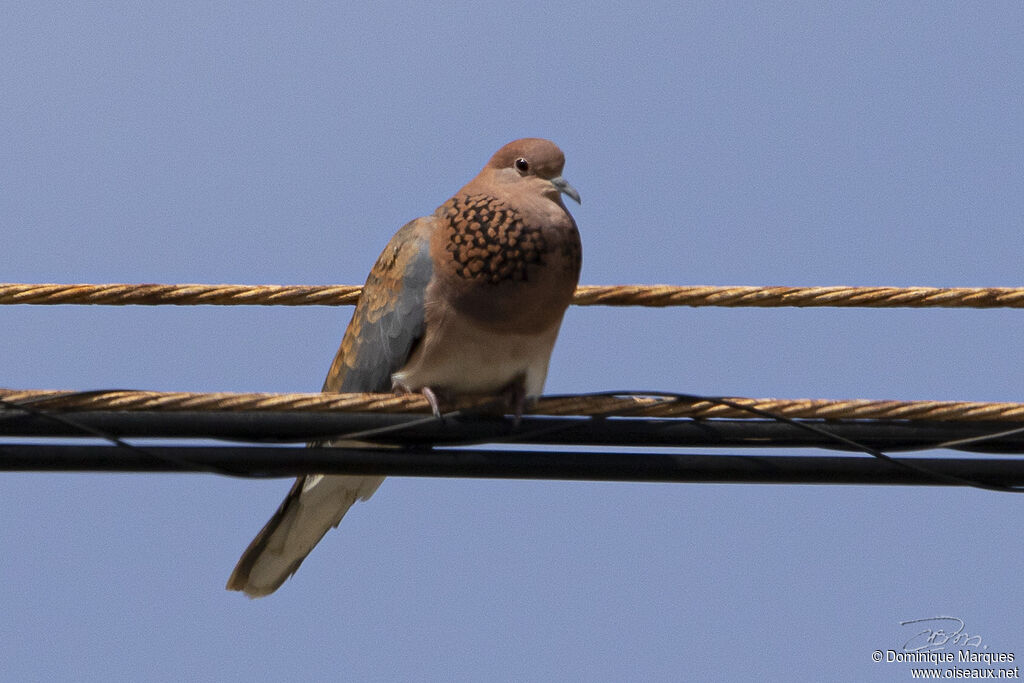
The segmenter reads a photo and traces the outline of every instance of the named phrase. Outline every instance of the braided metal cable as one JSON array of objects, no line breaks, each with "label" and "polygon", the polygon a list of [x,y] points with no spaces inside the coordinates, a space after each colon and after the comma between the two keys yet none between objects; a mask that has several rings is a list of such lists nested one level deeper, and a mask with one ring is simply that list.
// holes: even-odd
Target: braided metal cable
[{"label": "braided metal cable", "polygon": [[[27,402],[35,409],[57,412],[97,411],[191,411],[344,412],[427,413],[431,410],[425,398],[418,394],[245,393],[212,393],[133,391],[126,390],[85,392],[0,389],[0,399],[12,403]],[[895,420],[1024,422],[1024,403],[931,401],[746,398],[733,397],[728,401],[786,417],[804,419],[851,420],[883,419]],[[589,395],[543,397],[525,411],[532,415],[676,418],[750,418],[750,413],[708,401],[690,401],[650,395]],[[457,404],[462,409],[489,404],[494,399],[483,398]]]},{"label": "braided metal cable", "polygon": [[[955,288],[918,287],[810,287],[616,285],[612,286],[579,286],[574,297],[575,305],[637,306],[654,307],[678,306],[753,307],[992,308],[1024,308],[1024,288],[1007,287]],[[112,305],[278,305],[295,306],[356,304],[362,287],[350,285],[79,284],[44,284],[0,283],[0,305],[26,304],[41,305],[74,304]]]}]

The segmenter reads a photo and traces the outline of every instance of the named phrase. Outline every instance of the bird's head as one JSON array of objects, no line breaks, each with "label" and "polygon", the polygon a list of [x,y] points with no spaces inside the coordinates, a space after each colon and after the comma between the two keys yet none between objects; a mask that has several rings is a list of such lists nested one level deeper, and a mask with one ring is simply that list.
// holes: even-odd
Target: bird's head
[{"label": "bird's head", "polygon": [[494,174],[495,180],[526,192],[539,194],[560,203],[560,195],[565,194],[580,204],[580,194],[561,176],[565,161],[564,155],[557,145],[548,140],[539,138],[524,138],[508,143],[496,152],[485,167],[485,171],[489,171]]}]

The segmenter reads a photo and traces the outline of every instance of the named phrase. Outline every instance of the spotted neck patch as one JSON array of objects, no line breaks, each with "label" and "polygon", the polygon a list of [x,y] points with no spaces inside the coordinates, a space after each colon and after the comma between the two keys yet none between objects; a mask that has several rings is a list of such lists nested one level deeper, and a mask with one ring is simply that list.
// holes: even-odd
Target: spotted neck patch
[{"label": "spotted neck patch", "polygon": [[445,249],[451,256],[453,270],[460,278],[493,284],[509,281],[527,281],[529,265],[544,265],[543,256],[548,247],[541,230],[527,229],[518,213],[496,198],[485,194],[455,196],[445,204],[443,214],[447,228]]}]

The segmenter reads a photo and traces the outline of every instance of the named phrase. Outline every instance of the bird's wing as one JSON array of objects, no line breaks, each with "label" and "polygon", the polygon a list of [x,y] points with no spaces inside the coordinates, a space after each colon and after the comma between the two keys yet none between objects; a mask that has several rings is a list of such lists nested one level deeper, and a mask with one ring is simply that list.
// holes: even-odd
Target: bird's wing
[{"label": "bird's wing", "polygon": [[[429,216],[409,222],[393,236],[371,271],[323,387],[324,392],[383,392],[391,390],[391,374],[403,366],[416,343],[423,336],[425,291],[434,271],[429,252],[429,237],[436,218]],[[244,591],[250,598],[271,594],[293,573],[330,528],[336,527],[355,500],[368,500],[383,481],[381,476],[337,475],[309,475],[299,477],[278,509],[242,555],[227,584],[227,589]]]},{"label": "bird's wing", "polygon": [[429,252],[429,234],[437,218],[430,216],[413,220],[396,233],[378,259],[367,279],[360,299],[323,386],[324,392],[386,392],[391,390],[391,375],[404,365],[418,339],[423,335],[425,312],[425,291],[434,271]]}]

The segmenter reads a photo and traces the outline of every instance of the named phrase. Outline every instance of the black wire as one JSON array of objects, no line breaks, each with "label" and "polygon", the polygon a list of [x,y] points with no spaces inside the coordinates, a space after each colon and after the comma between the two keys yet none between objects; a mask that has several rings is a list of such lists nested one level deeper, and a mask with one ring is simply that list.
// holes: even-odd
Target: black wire
[{"label": "black wire", "polygon": [[[714,403],[784,423],[815,433],[871,455],[894,466],[942,481],[990,491],[1022,493],[1024,488],[987,483],[934,471],[911,463],[905,459],[896,459],[873,447],[832,432],[818,425],[742,404],[725,397],[710,396],[662,391],[603,391],[580,394],[547,396],[548,398],[611,397],[657,397],[688,404],[703,402]],[[80,423],[64,415],[56,414],[30,405],[43,399],[29,399],[17,402],[0,399],[0,405],[11,409],[24,411],[78,430],[85,434],[106,440],[119,447],[124,448],[157,460],[163,460],[173,464],[224,475],[250,477],[259,475],[242,473],[153,452],[127,442],[113,434]],[[501,398],[492,403],[472,410],[454,410],[439,416],[432,415],[400,424],[351,432],[320,439],[310,445],[317,445],[326,441],[363,439],[401,432],[412,427],[459,416],[468,416],[507,405]],[[968,438],[937,443],[930,447],[941,448],[980,442],[1023,432],[1024,427]],[[575,425],[561,424],[528,431],[528,435],[535,436],[567,429]],[[72,393],[68,396],[80,397],[105,394],[116,390],[92,390]],[[505,438],[491,437],[480,441],[498,442],[523,435],[513,427]],[[597,419],[604,419],[613,415],[621,415],[621,410],[617,409],[590,417]],[[637,406],[637,411],[643,410],[646,406]]]},{"label": "black wire", "polygon": [[[947,482],[985,490],[1013,493],[1024,493],[1024,487],[1007,486],[987,483],[934,471],[888,455],[876,448],[830,431],[818,425],[775,414],[765,410],[741,404],[724,397],[709,396],[661,391],[603,391],[580,394],[545,396],[550,399],[588,397],[629,397],[646,396],[667,398],[672,400],[689,404],[700,402],[715,403],[781,422],[825,437],[866,453],[900,468]],[[962,439],[935,443],[929,448],[943,448],[976,443],[1024,432],[1024,427]],[[478,441],[500,442],[525,435],[536,436],[552,433],[575,427],[575,425],[561,424],[523,432],[511,432],[505,437],[482,439]],[[623,414],[618,408],[591,416],[596,419],[605,419],[610,416]],[[396,425],[385,429],[398,431],[406,425]],[[637,406],[634,412],[643,411],[647,406]],[[452,416],[461,411],[453,411]]]},{"label": "black wire", "polygon": [[1024,432],[1024,427],[1020,427],[991,433],[986,435],[980,435],[972,437],[968,437],[940,442],[931,446],[934,448],[957,448],[999,438],[1016,435]]},{"label": "black wire", "polygon": [[[84,434],[108,441],[114,445],[148,457],[152,459],[216,474],[248,477],[253,475],[242,474],[222,468],[169,455],[158,454],[136,445],[132,444],[109,432],[83,424],[63,414],[56,413],[35,407],[31,404],[45,399],[28,399],[16,402],[0,398],[0,406],[32,414],[41,418],[78,430]],[[67,396],[79,397],[98,395],[120,390],[91,390],[71,393]],[[4,449],[0,444],[0,452]]]},{"label": "black wire", "polygon": [[416,427],[438,421],[443,422],[447,418],[452,418],[460,415],[462,411],[456,410],[437,416],[431,415],[397,424],[355,431],[319,438],[309,445],[319,445],[325,442],[344,440],[364,440],[368,438],[381,436],[394,433],[398,433],[412,427]]},{"label": "black wire", "polygon": [[[988,483],[938,472],[913,464],[906,459],[896,459],[873,447],[832,432],[815,424],[775,414],[765,410],[742,404],[725,397],[707,396],[674,392],[654,391],[628,391],[624,392],[606,391],[564,396],[568,398],[581,396],[600,397],[635,397],[640,396],[661,397],[688,404],[700,402],[709,402],[714,403],[785,423],[829,438],[866,453],[895,466],[942,481],[985,490],[1013,493],[1024,493],[1024,487],[1008,486]],[[979,442],[1022,431],[1024,427],[958,441],[967,442]],[[941,447],[945,444],[939,443],[932,447]],[[946,443],[959,443],[955,441]]]}]

